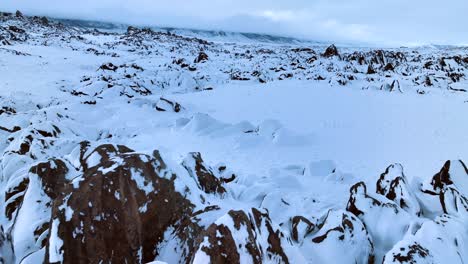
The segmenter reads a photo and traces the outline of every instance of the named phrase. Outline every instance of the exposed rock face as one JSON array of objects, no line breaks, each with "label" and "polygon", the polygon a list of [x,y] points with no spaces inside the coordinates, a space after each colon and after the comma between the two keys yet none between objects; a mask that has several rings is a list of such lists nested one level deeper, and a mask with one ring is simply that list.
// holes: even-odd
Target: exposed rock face
[{"label": "exposed rock face", "polygon": [[208,55],[204,52],[200,52],[198,56],[194,61],[194,63],[201,63],[208,60],[209,59]]},{"label": "exposed rock face", "polygon": [[420,190],[425,194],[422,200],[425,210],[429,213],[433,214],[448,213],[450,212],[464,215],[468,209],[467,210],[468,198],[468,185],[466,180],[468,177],[468,169],[462,160],[453,160],[451,161],[447,161],[439,172],[433,176],[430,182],[423,183]]},{"label": "exposed rock face", "polygon": [[386,168],[385,172],[381,174],[376,187],[377,193],[387,197],[388,199],[393,201],[397,204],[403,209],[411,213],[419,215],[420,213],[420,208],[419,203],[414,195],[410,190],[410,188],[408,185],[407,180],[403,172],[403,166],[400,164],[393,164]]},{"label": "exposed rock face", "polygon": [[385,71],[394,71],[394,67],[392,63],[387,63],[383,69]]},{"label": "exposed rock face", "polygon": [[339,56],[338,50],[336,46],[334,45],[332,45],[328,47],[325,51],[323,55],[324,57],[328,58],[336,56]]},{"label": "exposed rock face", "polygon": [[369,64],[367,70],[367,74],[375,74],[376,72],[371,64]]},{"label": "exposed rock face", "polygon": [[49,21],[47,17],[44,16],[40,18],[40,21],[43,25],[48,26],[49,25]]},{"label": "exposed rock face", "polygon": [[[145,263],[154,260],[157,255],[153,248],[162,241],[164,232],[171,226],[180,225],[184,218],[190,216],[194,206],[180,193],[175,190],[174,185],[175,175],[169,171],[157,151],[151,156],[131,153],[132,151],[122,146],[102,145],[90,153],[84,160],[87,168],[79,178],[74,179],[73,183],[67,185],[62,196],[55,200],[52,211],[51,232],[46,249],[46,261],[53,263],[61,259],[66,263],[96,263],[100,261],[124,263]],[[62,241],[58,248],[57,240]]]},{"label": "exposed rock face", "polygon": [[[6,197],[6,215],[11,219],[13,224],[10,226],[6,226],[12,238],[11,247],[15,254],[15,258],[23,258],[36,250],[43,248],[46,244],[49,231],[49,225],[51,208],[51,204],[56,197],[60,195],[66,181],[65,176],[69,170],[62,160],[50,160],[32,167],[28,173],[12,182],[12,186]],[[31,243],[29,246],[25,242]]]},{"label": "exposed rock face", "polygon": [[183,162],[183,166],[186,168],[189,173],[196,181],[199,187],[204,191],[209,194],[211,193],[222,194],[226,192],[225,188],[221,184],[220,179],[216,177],[212,169],[206,165],[205,165],[200,153],[190,153]]},{"label": "exposed rock face", "polygon": [[207,229],[207,233],[202,239],[202,241],[194,257],[194,263],[202,263],[207,261],[213,263],[290,263],[285,253],[283,247],[287,241],[282,233],[274,227],[267,213],[252,208],[252,211],[247,213],[243,211],[231,211],[219,219]]},{"label": "exposed rock face", "polygon": [[23,16],[22,11],[21,13],[18,9],[15,14],[16,17],[19,18],[23,18]]},{"label": "exposed rock face", "polygon": [[444,165],[440,172],[434,175],[431,182],[432,187],[435,192],[439,191],[443,189],[447,186],[454,185],[460,189],[464,194],[468,194],[468,185],[467,180],[468,174],[468,170],[465,164],[461,161],[447,161]]}]

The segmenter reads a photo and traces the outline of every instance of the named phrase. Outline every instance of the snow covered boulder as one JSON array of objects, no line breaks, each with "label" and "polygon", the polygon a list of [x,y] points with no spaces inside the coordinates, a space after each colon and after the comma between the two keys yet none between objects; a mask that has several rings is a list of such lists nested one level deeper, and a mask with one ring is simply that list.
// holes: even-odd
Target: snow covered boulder
[{"label": "snow covered boulder", "polygon": [[376,74],[376,72],[372,65],[373,64],[369,64],[367,70],[367,74]]},{"label": "snow covered boulder", "polygon": [[446,263],[463,264],[468,256],[468,227],[466,218],[460,218],[448,215],[442,215],[431,221],[425,221],[416,232],[407,236],[395,245],[390,251],[386,253],[383,264],[395,263]]},{"label": "snow covered boulder", "polygon": [[396,204],[384,198],[370,196],[367,192],[366,186],[363,182],[359,182],[351,187],[350,192],[350,197],[346,209],[355,215],[364,223],[373,239],[376,252],[376,257],[377,261],[381,261],[383,254],[392,248],[394,244],[401,240],[405,234],[409,229],[411,221],[415,218]]},{"label": "snow covered boulder", "polygon": [[412,214],[419,215],[421,210],[419,204],[419,203],[408,184],[408,181],[403,171],[403,166],[400,164],[392,164],[381,174],[379,180],[377,181],[376,192],[384,196],[393,201],[397,204],[403,209]]},{"label": "snow covered boulder", "polygon": [[109,63],[102,64],[99,68],[100,70],[107,71],[111,71],[115,72],[119,67],[117,65],[113,65],[115,64],[109,62]]},{"label": "snow covered boulder", "polygon": [[388,63],[384,66],[383,71],[394,71],[395,68],[393,64],[392,63]]},{"label": "snow covered boulder", "polygon": [[69,170],[62,160],[50,160],[33,166],[27,174],[22,178],[20,177],[12,178],[10,182],[11,186],[6,194],[5,200],[6,208],[5,215],[10,221],[4,225],[11,240],[11,248],[15,253],[15,257],[21,259],[36,251],[40,250],[45,247],[49,230],[49,224],[53,200],[58,196],[66,183],[65,176]]},{"label": "snow covered boulder", "polygon": [[374,247],[372,239],[363,223],[357,217],[350,213],[342,210],[330,210],[318,226],[320,230],[312,235],[306,237],[303,242],[301,248],[303,252],[311,252],[309,262],[312,263],[347,263],[352,264],[356,263],[365,264],[374,262]]},{"label": "snow covered boulder", "polygon": [[199,188],[207,193],[211,193],[222,194],[226,192],[225,188],[222,186],[222,182],[219,178],[215,176],[214,170],[204,163],[200,153],[190,153],[184,160],[182,164],[186,169],[191,177],[196,181]]},{"label": "snow covered boulder", "polygon": [[466,166],[463,161],[459,160],[457,161],[447,161],[439,173],[435,174],[431,181],[431,185],[436,192],[441,190],[445,187],[451,185],[455,187],[460,190],[463,195],[468,197],[468,170]]},{"label": "snow covered boulder", "polygon": [[201,51],[203,52],[200,52],[196,59],[195,58],[194,63],[202,63],[208,60],[209,57],[208,56],[205,52]]},{"label": "snow covered boulder", "polygon": [[17,10],[15,13],[15,16],[18,18],[24,18],[24,17],[21,11]]},{"label": "snow covered boulder", "polygon": [[45,262],[84,263],[96,263],[100,261],[118,263],[146,263],[154,260],[157,254],[155,247],[162,241],[165,231],[170,227],[183,229],[182,224],[189,225],[190,220],[183,221],[192,215],[193,205],[184,195],[176,190],[174,181],[178,178],[166,165],[156,150],[152,156],[135,153],[131,150],[123,146],[101,145],[84,158],[85,167],[82,174],[65,187],[63,194],[56,199],[53,205],[50,234],[47,241],[45,257]]},{"label": "snow covered boulder", "polygon": [[447,161],[439,172],[433,176],[430,181],[422,183],[421,188],[422,193],[419,198],[426,214],[436,216],[445,213],[466,214],[467,211],[466,206],[468,203],[468,169],[462,160],[453,160],[451,161]]},{"label": "snow covered boulder", "polygon": [[339,56],[339,53],[337,47],[334,45],[332,45],[328,47],[325,51],[323,55],[324,57],[328,58],[336,56]]},{"label": "snow covered boulder", "polygon": [[200,244],[194,255],[193,262],[197,264],[210,263],[290,263],[287,253],[291,248],[286,236],[280,231],[278,227],[271,222],[267,212],[258,210],[254,208],[250,212],[232,210],[220,218],[208,228],[206,234],[200,238]]},{"label": "snow covered boulder", "polygon": [[178,113],[179,112],[183,109],[182,107],[179,103],[171,101],[162,97],[157,101],[157,102],[155,106],[156,110],[164,112],[165,111],[174,112]]}]

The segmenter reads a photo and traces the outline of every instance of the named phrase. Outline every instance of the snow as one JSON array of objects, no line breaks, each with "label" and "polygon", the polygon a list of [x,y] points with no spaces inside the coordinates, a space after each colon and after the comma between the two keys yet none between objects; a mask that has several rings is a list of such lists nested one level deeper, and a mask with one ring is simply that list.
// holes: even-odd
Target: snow
[{"label": "snow", "polygon": [[137,185],[139,189],[144,191],[147,195],[150,193],[154,192],[154,187],[151,182],[150,182],[146,180],[144,175],[140,172],[132,168],[131,171],[131,178]]},{"label": "snow", "polygon": [[49,245],[50,243],[49,250],[49,262],[53,263],[54,262],[59,262],[63,261],[62,251],[63,241],[59,238],[58,233],[59,220],[55,218],[52,222],[51,229],[51,234],[49,240]]},{"label": "snow", "polygon": [[[36,228],[50,217],[49,199],[43,191],[39,178],[29,173],[29,167],[40,161],[60,157],[72,168],[66,177],[77,190],[83,180],[81,157],[90,169],[101,164],[103,157],[93,148],[101,144],[124,145],[135,151],[146,164],[155,149],[160,150],[168,169],[159,170],[158,176],[169,179],[176,174],[175,189],[190,198],[198,211],[209,205],[221,205],[219,211],[206,213],[198,223],[205,228],[213,223],[234,228],[233,220],[227,213],[230,209],[248,211],[252,208],[266,209],[275,227],[289,235],[292,216],[303,216],[315,224],[329,219],[298,244],[284,245],[293,260],[325,263],[337,259],[361,263],[371,250],[363,232],[341,243],[334,235],[323,244],[311,244],[310,240],[341,224],[343,216],[351,217],[351,213],[344,210],[350,198],[350,187],[361,180],[367,185],[367,193],[356,192],[357,205],[366,212],[355,219],[355,230],[366,229],[372,238],[377,262],[392,263],[393,256],[403,247],[408,252],[415,243],[430,251],[434,263],[457,263],[467,259],[467,214],[463,207],[468,191],[465,169],[460,163],[453,162],[450,172],[454,184],[445,190],[447,214],[443,214],[439,196],[431,196],[419,191],[431,189],[431,177],[440,170],[446,160],[466,160],[468,156],[468,97],[466,93],[450,91],[447,87],[466,89],[468,81],[450,82],[443,71],[422,68],[424,61],[404,63],[396,72],[374,74],[372,82],[365,73],[355,73],[356,80],[348,80],[343,76],[353,73],[348,67],[366,71],[366,65],[348,64],[337,58],[325,59],[319,56],[311,65],[304,62],[313,54],[298,55],[290,51],[298,46],[257,43],[218,43],[206,47],[209,61],[199,64],[192,63],[201,48],[193,43],[179,42],[166,36],[156,41],[143,40],[149,49],[123,43],[120,35],[84,35],[86,41],[64,42],[50,36],[50,45],[42,45],[41,38],[0,48],[0,106],[11,105],[19,112],[13,115],[0,114],[0,126],[10,129],[18,125],[22,130],[10,133],[0,129],[0,199],[8,203],[24,196],[15,220],[0,216],[0,225],[13,236],[12,245],[17,256],[27,257],[23,263],[33,263],[45,257],[45,249],[40,247],[33,235]],[[195,166],[193,161],[185,158],[190,152],[201,152],[206,164],[225,164],[236,178],[226,186],[227,194],[220,197],[196,195],[199,183],[181,165]],[[391,171],[391,179],[405,174],[408,181],[398,196],[410,200],[411,211],[375,192],[376,181],[388,165],[400,163],[401,170]],[[181,258],[180,242],[169,228],[164,233],[164,241],[158,246],[158,259],[172,264]],[[59,220],[53,218],[49,232],[49,262],[63,261],[63,242],[58,234]],[[16,155],[30,135],[38,136],[38,130],[51,131],[51,124],[59,125],[61,132],[56,138],[35,137],[27,155]],[[157,188],[140,171],[130,168],[130,178],[147,196]],[[95,168],[104,175],[126,165],[121,159],[109,156],[107,166]],[[466,56],[466,50],[417,50],[424,58],[457,52]],[[171,107],[159,98],[181,103],[183,112],[157,111],[156,106]],[[5,194],[26,178],[30,180],[27,190],[5,198]],[[438,82],[430,88],[413,82],[427,73]],[[248,234],[246,225],[232,233],[235,243],[243,243]],[[193,263],[209,263],[209,255],[198,249]],[[64,211],[66,221],[70,221],[75,213],[66,201],[59,209]],[[180,58],[198,70],[192,72],[171,62]],[[401,83],[401,92],[386,89],[394,79]],[[292,78],[279,80],[281,67],[292,73]],[[244,247],[241,251],[241,264],[252,260]],[[115,71],[99,69],[102,64],[109,63],[119,66]],[[461,67],[454,59],[445,59],[451,70]],[[250,70],[257,70],[266,83],[261,83],[251,75]],[[90,141],[90,148],[81,154],[81,141]],[[308,68],[302,71],[289,64],[294,60]],[[339,52],[368,51],[359,47],[349,47]],[[109,53],[99,56],[89,52],[88,47]],[[235,74],[252,79],[247,81],[231,80]],[[32,56],[15,55],[7,50],[21,51]],[[147,203],[138,208],[140,213],[148,213]],[[306,226],[300,226],[299,234],[305,236]],[[122,193],[114,192],[114,197],[120,201]],[[313,80],[318,76],[326,77],[326,81]],[[446,247],[455,240],[460,245]],[[348,85],[339,85],[344,77]],[[206,236],[201,245],[209,245]],[[144,94],[144,88],[150,89],[151,94]],[[129,65],[142,66],[141,71]],[[325,47],[312,47],[321,52]],[[72,96],[72,91],[85,93]],[[272,53],[256,52],[269,49]],[[186,187],[194,193],[185,193]],[[366,245],[357,248],[349,245]],[[425,215],[418,215],[421,208]]]}]

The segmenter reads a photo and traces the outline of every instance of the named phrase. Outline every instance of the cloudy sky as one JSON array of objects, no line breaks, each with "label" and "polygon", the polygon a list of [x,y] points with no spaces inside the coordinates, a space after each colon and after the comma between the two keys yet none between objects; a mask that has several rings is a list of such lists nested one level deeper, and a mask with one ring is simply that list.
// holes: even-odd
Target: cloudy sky
[{"label": "cloudy sky", "polygon": [[343,42],[363,42],[379,44],[396,45],[426,44],[430,43],[443,44],[468,44],[468,0],[302,0],[136,0],[0,0],[0,10],[13,11],[17,9],[32,15],[46,15],[70,18],[79,18],[126,23],[208,29],[222,29],[232,31],[268,33],[320,40]]}]

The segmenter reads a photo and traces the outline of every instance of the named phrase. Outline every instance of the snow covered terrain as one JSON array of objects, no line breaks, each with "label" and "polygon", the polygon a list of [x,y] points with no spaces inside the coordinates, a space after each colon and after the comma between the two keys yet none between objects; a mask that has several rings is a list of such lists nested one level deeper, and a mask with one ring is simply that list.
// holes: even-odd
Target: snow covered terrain
[{"label": "snow covered terrain", "polygon": [[132,27],[121,33],[65,24],[43,17],[27,17],[19,12],[0,14],[0,263],[387,263],[468,263],[468,170],[464,162],[468,156],[468,49],[461,47],[433,47],[383,49],[327,46],[318,43],[281,43],[259,40],[236,42],[234,38],[207,40],[193,32],[188,36],[176,30],[170,32]]}]

